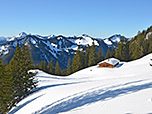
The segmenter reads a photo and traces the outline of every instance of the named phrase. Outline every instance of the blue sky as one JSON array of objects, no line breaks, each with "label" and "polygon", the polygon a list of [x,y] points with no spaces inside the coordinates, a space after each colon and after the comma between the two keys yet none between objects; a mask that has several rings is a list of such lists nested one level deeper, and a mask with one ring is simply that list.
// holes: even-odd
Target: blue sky
[{"label": "blue sky", "polygon": [[25,32],[34,34],[47,35],[53,34],[58,35],[60,34],[68,36],[74,35],[87,34],[94,37],[99,38],[103,38],[108,37],[114,34],[121,34],[127,37],[131,37],[137,34],[137,31],[145,29],[152,25],[152,0],[0,0],[0,36],[12,36],[17,35],[21,32]]}]

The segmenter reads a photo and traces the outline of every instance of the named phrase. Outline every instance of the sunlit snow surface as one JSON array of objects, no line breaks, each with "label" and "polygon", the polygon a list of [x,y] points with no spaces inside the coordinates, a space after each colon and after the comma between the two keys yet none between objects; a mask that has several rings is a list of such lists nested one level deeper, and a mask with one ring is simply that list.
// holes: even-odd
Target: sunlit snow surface
[{"label": "sunlit snow surface", "polygon": [[104,40],[105,44],[110,45],[112,45],[112,42],[107,39]]},{"label": "sunlit snow surface", "polygon": [[50,75],[38,70],[37,69],[38,73],[36,77],[38,80],[38,87],[27,97],[17,104],[17,107],[12,109],[9,114],[32,114],[30,113],[37,114],[58,114],[56,113],[65,114],[152,114],[152,66],[150,66],[150,58],[152,58],[152,54],[150,54],[138,60],[126,63],[122,63],[122,66],[115,68],[98,68],[98,66],[94,66],[80,71],[73,74],[67,77],[61,77]]},{"label": "sunlit snow surface", "polygon": [[82,39],[78,39],[74,42],[77,43],[79,45],[90,45],[91,46],[93,42],[94,42],[95,45],[99,46],[98,42],[96,41],[93,41],[89,36],[79,36],[83,38]]}]

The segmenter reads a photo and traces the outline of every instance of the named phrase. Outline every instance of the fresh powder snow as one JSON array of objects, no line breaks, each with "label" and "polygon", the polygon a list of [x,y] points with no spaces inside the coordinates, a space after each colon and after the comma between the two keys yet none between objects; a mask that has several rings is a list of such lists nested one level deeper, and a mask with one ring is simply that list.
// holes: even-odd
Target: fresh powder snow
[{"label": "fresh powder snow", "polygon": [[54,76],[46,73],[39,70],[32,70],[29,72],[38,72],[35,77],[38,81],[38,87],[32,91],[30,95],[25,98],[17,104],[17,107],[14,107],[8,114],[59,114],[57,113],[64,114],[151,114],[152,112],[152,66],[149,65],[150,59],[152,58],[152,54],[150,54],[138,60],[127,62],[123,62],[122,66],[117,68],[100,68],[96,65],[82,70],[75,73],[69,76],[64,77]]}]

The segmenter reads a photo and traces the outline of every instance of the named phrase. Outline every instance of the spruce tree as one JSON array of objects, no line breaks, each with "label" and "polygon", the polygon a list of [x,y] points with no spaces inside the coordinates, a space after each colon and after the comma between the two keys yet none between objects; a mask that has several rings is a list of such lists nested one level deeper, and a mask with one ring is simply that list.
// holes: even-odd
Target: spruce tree
[{"label": "spruce tree", "polygon": [[86,61],[85,63],[86,60],[85,57],[85,53],[84,48],[81,52],[80,50],[80,69],[82,69],[86,67],[85,65]]},{"label": "spruce tree", "polygon": [[115,57],[118,59],[121,59],[121,44],[119,43],[115,53]]},{"label": "spruce tree", "polygon": [[137,34],[139,35],[135,36],[135,38],[133,38],[130,42],[129,48],[131,57],[131,60],[134,60],[139,58],[143,56],[145,52],[143,51],[145,51],[144,46],[145,48],[144,41],[145,43],[144,36],[145,38],[144,33],[140,33],[142,34]]},{"label": "spruce tree", "polygon": [[13,106],[12,101],[14,101],[13,95],[14,97],[13,83],[12,74],[11,76],[8,70],[7,70],[5,65],[2,64],[1,59],[0,62],[0,114],[3,114],[9,111],[14,105]]},{"label": "spruce tree", "polygon": [[9,69],[11,74],[14,81],[13,86],[15,93],[13,97],[15,98],[13,102],[13,106],[14,105],[18,102],[21,100],[19,99],[23,96],[20,94],[22,90],[23,85],[22,87],[23,83],[21,82],[22,78],[20,75],[21,71],[20,70],[21,54],[21,50],[20,49],[19,44],[18,42],[16,48],[15,53],[9,64]]},{"label": "spruce tree", "polygon": [[47,69],[47,65],[46,60],[44,60],[43,65],[43,71],[45,71],[46,73]]},{"label": "spruce tree", "polygon": [[145,40],[143,47],[145,48],[143,48],[144,50],[144,55],[147,55],[148,54],[149,42],[148,40]]},{"label": "spruce tree", "polygon": [[19,44],[18,42],[17,45],[15,53],[9,64],[9,69],[13,79],[14,83],[13,82],[13,87],[15,92],[14,96],[15,100],[13,102],[14,105],[26,96],[31,90],[31,89],[35,88],[36,84],[36,82],[34,82],[34,77],[33,79],[34,74],[32,73],[28,73],[28,71],[32,68],[33,60],[32,62],[32,57],[29,49],[28,46],[24,45],[23,45],[22,49],[20,49]]},{"label": "spruce tree", "polygon": [[107,59],[111,57],[111,48],[108,48],[108,50],[105,58]]},{"label": "spruce tree", "polygon": [[61,71],[60,66],[58,61],[56,62],[55,73],[57,75],[61,75]]},{"label": "spruce tree", "polygon": [[113,48],[111,53],[111,57],[115,57],[115,48]]},{"label": "spruce tree", "polygon": [[72,66],[72,71],[73,73],[79,70],[80,70],[81,66],[81,60],[80,55],[80,51],[79,48],[74,56]]},{"label": "spruce tree", "polygon": [[99,62],[103,60],[104,58],[102,54],[102,51],[100,47],[97,53],[97,62]]},{"label": "spruce tree", "polygon": [[129,47],[129,41],[125,40],[125,47],[123,51],[124,51],[125,56],[124,61],[129,61],[130,60]]},{"label": "spruce tree", "polygon": [[139,48],[139,57],[142,57],[144,54],[144,50],[142,46]]},{"label": "spruce tree", "polygon": [[21,55],[20,70],[21,74],[20,74],[22,78],[23,88],[22,93],[24,98],[33,88],[37,87],[36,86],[36,82],[34,81],[34,77],[32,77],[36,74],[30,73],[27,72],[33,67],[33,60],[30,49],[29,49],[28,45],[23,44],[25,45],[22,46],[21,53],[22,57]]},{"label": "spruce tree", "polygon": [[41,60],[39,67],[39,69],[44,71],[47,72],[47,65],[46,60],[42,61]]},{"label": "spruce tree", "polygon": [[54,63],[52,59],[51,59],[49,64],[48,65],[48,69],[50,74],[54,74]]},{"label": "spruce tree", "polygon": [[131,47],[130,50],[132,47],[132,51],[130,52],[131,58],[131,60],[134,60],[138,58],[139,50],[138,46],[136,45],[138,44],[133,43],[135,44],[131,44],[133,45],[129,47]]},{"label": "spruce tree", "polygon": [[97,60],[96,51],[96,47],[93,41],[91,48],[90,46],[90,50],[88,63],[88,67],[89,66],[95,65]]},{"label": "spruce tree", "polygon": [[89,56],[90,52],[90,46],[88,44],[85,56],[85,67],[88,67]]},{"label": "spruce tree", "polygon": [[123,48],[124,38],[121,38],[120,43],[119,41],[118,46],[115,53],[115,57],[120,60],[123,58],[124,54],[121,52],[123,52]]},{"label": "spruce tree", "polygon": [[66,70],[66,75],[70,75],[72,73],[71,64],[71,58],[69,58],[68,62],[68,66]]},{"label": "spruce tree", "polygon": [[43,70],[43,61],[41,61],[39,67],[40,70]]}]

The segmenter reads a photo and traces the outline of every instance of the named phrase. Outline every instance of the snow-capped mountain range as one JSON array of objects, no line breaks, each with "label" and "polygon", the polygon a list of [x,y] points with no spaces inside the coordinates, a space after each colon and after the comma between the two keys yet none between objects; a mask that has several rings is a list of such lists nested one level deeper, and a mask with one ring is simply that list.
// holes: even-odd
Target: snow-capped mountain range
[{"label": "snow-capped mountain range", "polygon": [[0,54],[2,57],[5,63],[8,63],[11,59],[12,58],[15,51],[16,45],[18,41],[20,45],[21,48],[24,43],[25,43],[30,46],[31,51],[34,61],[35,64],[39,64],[41,62],[39,61],[46,60],[48,64],[51,58],[52,60],[53,58],[54,62],[59,61],[61,68],[65,68],[69,57],[73,57],[77,50],[79,45],[81,49],[82,48],[86,49],[89,44],[91,46],[93,42],[94,42],[97,47],[102,49],[104,55],[105,55],[109,47],[115,48],[116,49],[120,40],[123,36],[119,35],[114,35],[108,38],[103,39],[99,38],[94,38],[84,34],[78,36],[74,36],[66,37],[62,35],[55,36],[55,35],[44,36],[27,34],[28,33],[23,32],[19,34],[19,35],[11,37],[0,37]]}]

